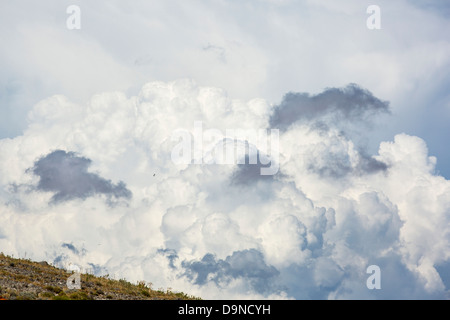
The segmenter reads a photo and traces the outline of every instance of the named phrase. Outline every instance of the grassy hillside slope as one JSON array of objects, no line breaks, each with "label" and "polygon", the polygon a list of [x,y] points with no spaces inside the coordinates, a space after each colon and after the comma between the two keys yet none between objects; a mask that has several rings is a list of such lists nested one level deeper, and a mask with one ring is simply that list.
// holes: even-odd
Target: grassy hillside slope
[{"label": "grassy hillside slope", "polygon": [[54,267],[45,262],[35,262],[24,259],[17,259],[0,253],[0,299],[13,300],[36,300],[40,299],[47,300],[161,300],[193,300],[199,298],[181,293],[176,293],[169,290],[153,290],[150,285],[143,282],[138,284],[133,284],[124,280],[115,280],[108,277],[99,277],[88,274],[81,274],[81,289],[69,289],[67,285],[67,279],[74,273]]}]

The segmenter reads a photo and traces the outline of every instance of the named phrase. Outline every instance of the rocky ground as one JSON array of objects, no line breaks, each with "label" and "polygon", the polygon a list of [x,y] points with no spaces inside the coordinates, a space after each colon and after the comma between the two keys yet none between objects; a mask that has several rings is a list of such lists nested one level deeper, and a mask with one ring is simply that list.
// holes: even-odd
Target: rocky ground
[{"label": "rocky ground", "polygon": [[67,285],[67,279],[74,273],[54,267],[45,262],[35,262],[24,259],[17,259],[4,255],[0,253],[0,300],[111,300],[190,300],[198,298],[181,293],[176,293],[169,290],[155,290],[151,289],[151,285],[145,283],[133,284],[124,280],[116,280],[105,277],[97,277],[90,274],[81,274],[80,279],[81,289],[69,289]]}]

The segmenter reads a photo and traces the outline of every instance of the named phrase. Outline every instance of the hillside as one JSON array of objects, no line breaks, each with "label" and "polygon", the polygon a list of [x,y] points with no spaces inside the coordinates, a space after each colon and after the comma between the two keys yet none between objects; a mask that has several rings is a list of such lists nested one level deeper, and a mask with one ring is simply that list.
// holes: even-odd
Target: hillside
[{"label": "hillside", "polygon": [[176,293],[169,290],[153,290],[150,285],[143,282],[137,284],[133,284],[125,280],[115,280],[108,277],[99,277],[89,274],[81,274],[81,289],[69,289],[67,286],[67,280],[73,273],[50,265],[46,262],[35,262],[25,259],[17,259],[0,253],[0,300],[9,300],[198,300],[199,298],[181,293]]}]

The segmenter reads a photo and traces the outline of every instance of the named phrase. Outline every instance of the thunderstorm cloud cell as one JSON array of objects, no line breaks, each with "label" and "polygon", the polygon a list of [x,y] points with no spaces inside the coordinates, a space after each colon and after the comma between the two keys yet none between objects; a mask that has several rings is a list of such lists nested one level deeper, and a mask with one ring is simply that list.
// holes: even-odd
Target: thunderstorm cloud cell
[{"label": "thunderstorm cloud cell", "polygon": [[[0,12],[0,185],[0,252],[52,264],[71,270],[82,270],[132,282],[147,281],[157,288],[170,288],[207,299],[448,299],[450,295],[450,114],[450,39],[449,3],[445,1],[379,1],[381,28],[367,29],[367,6],[358,1],[207,1],[77,1],[78,23],[66,11],[67,7],[56,0],[2,1]],[[379,270],[382,288],[372,287],[370,270]]]}]

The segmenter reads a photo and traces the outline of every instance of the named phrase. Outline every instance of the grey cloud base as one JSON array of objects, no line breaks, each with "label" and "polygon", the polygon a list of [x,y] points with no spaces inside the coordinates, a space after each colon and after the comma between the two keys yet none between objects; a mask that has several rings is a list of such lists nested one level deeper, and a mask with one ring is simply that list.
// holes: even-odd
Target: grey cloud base
[{"label": "grey cloud base", "polygon": [[259,293],[274,291],[273,285],[270,279],[280,274],[276,268],[266,265],[262,253],[254,249],[248,249],[250,250],[236,251],[231,255],[226,257],[224,260],[218,259],[212,254],[207,254],[199,261],[182,262],[182,266],[186,269],[186,276],[197,285],[204,285],[209,281],[214,281],[219,287],[221,283],[226,284],[230,279],[243,278],[249,280],[251,285],[252,289]]},{"label": "grey cloud base", "polygon": [[328,124],[330,123],[334,124],[347,122],[364,121],[377,114],[385,112],[389,112],[389,103],[376,98],[370,91],[362,88],[355,84],[350,84],[344,88],[328,88],[321,93],[316,95],[311,95],[307,93],[289,93],[285,95],[281,104],[275,107],[274,111],[269,120],[271,128],[278,128],[285,131],[294,123],[300,121],[305,121],[320,120],[324,123]]},{"label": "grey cloud base", "polygon": [[77,199],[84,199],[95,195],[102,194],[109,197],[130,199],[132,194],[126,187],[122,181],[115,185],[109,180],[104,179],[96,174],[87,171],[92,161],[86,158],[78,156],[73,152],[68,152],[61,150],[56,150],[36,161],[33,168],[29,171],[39,177],[39,182],[37,186],[37,190],[55,193],[51,201],[54,203]]}]

